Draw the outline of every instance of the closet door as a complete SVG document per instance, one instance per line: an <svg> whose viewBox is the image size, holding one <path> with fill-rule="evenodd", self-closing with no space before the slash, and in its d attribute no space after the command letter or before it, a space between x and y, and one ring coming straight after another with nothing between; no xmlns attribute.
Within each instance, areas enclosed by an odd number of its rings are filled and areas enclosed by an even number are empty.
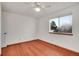
<svg viewBox="0 0 79 59"><path fill-rule="evenodd" d="M1 2L0 4L0 56L1 54Z"/></svg>
<svg viewBox="0 0 79 59"><path fill-rule="evenodd" d="M5 21L7 21L5 16L7 16L3 14L5 13L1 12L1 47L6 47L6 33L7 35L6 31L6 27L7 23L6 25L7 22Z"/></svg>

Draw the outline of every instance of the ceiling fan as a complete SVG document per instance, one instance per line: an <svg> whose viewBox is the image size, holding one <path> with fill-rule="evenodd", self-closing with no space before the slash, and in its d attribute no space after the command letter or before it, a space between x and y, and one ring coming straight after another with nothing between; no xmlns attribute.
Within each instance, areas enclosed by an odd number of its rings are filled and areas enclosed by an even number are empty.
<svg viewBox="0 0 79 59"><path fill-rule="evenodd" d="M50 5L45 5L40 3L42 2L33 2L35 3L31 6L33 6L35 11L38 12L39 12L43 9L51 7Z"/></svg>
<svg viewBox="0 0 79 59"><path fill-rule="evenodd" d="M30 4L36 12L39 12L44 9L51 7L51 5L45 4L41 2L32 2L34 3L30 3Z"/></svg>

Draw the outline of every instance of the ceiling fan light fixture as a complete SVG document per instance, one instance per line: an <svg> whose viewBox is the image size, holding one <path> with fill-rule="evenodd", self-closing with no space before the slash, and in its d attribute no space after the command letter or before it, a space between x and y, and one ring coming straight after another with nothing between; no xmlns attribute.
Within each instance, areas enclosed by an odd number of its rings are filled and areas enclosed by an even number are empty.
<svg viewBox="0 0 79 59"><path fill-rule="evenodd" d="M40 12L41 10L41 8L37 7L33 9L37 12Z"/></svg>

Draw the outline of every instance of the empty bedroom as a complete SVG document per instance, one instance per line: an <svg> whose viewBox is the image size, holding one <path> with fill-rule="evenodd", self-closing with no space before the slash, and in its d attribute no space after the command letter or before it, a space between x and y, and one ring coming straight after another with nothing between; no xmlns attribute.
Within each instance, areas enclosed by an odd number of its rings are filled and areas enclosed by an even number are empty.
<svg viewBox="0 0 79 59"><path fill-rule="evenodd" d="M0 55L3 56L79 56L79 2L0 2L1 6L0 5L1 20L0 18L1 26L0 24L1 30L0 29L1 40L1 51Z"/></svg>

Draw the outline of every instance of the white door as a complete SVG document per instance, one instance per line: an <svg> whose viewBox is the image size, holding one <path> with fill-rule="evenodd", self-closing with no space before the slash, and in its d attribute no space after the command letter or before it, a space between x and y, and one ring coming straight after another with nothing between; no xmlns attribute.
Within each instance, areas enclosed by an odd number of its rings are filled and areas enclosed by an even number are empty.
<svg viewBox="0 0 79 59"><path fill-rule="evenodd" d="M4 16L3 12L1 12L1 47L6 47L6 25L7 27L6 21L7 21L5 17Z"/></svg>
<svg viewBox="0 0 79 59"><path fill-rule="evenodd" d="M5 24L5 20L3 19L1 19L1 47L6 47L6 33Z"/></svg>
<svg viewBox="0 0 79 59"><path fill-rule="evenodd" d="M1 53L1 2L0 4L0 55Z"/></svg>

